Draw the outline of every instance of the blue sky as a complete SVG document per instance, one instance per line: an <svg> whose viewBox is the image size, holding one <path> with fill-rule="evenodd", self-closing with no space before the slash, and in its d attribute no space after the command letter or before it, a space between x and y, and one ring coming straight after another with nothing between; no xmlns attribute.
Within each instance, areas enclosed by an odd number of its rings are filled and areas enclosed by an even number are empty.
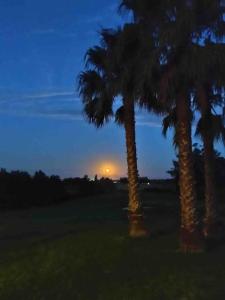
<svg viewBox="0 0 225 300"><path fill-rule="evenodd" d="M0 147L0 166L9 169L17 169L26 170L32 173L39 168L49 174L58 174L63 177L72 176L93 175L99 172L99 167L102 163L117 165L116 176L126 176L126 163L124 133L123 129L111 123L101 129L96 129L85 121L82 111L82 107L76 91L76 77L83 68L83 60L86 50L98 42L98 31L103 27L114 27L122 23L124 18L117 14L118 1L114 0L53 0L0 0ZM170 138L164 139L161 135L160 120L153 116L137 111L137 131L138 161L140 174L156 178L167 177L166 172L170 167L174 153ZM218 144L218 149L225 155L223 146Z"/></svg>

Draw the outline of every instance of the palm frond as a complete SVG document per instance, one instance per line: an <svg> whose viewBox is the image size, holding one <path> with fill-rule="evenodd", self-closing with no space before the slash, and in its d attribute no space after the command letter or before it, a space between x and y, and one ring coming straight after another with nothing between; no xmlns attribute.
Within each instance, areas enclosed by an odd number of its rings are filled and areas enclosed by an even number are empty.
<svg viewBox="0 0 225 300"><path fill-rule="evenodd" d="M163 119L162 124L162 134L166 137L168 129L171 128L175 128L177 123L176 112L175 108Z"/></svg>
<svg viewBox="0 0 225 300"><path fill-rule="evenodd" d="M87 69L90 66L100 71L104 70L106 66L107 60L107 51L103 47L95 46L95 47L88 49L88 50L85 55L85 65Z"/></svg>
<svg viewBox="0 0 225 300"><path fill-rule="evenodd" d="M218 141L221 140L224 144L225 146L225 130L224 121L222 115L216 115L210 114L209 116L205 117L201 117L196 127L196 130L195 135L200 137L203 138L205 134L205 132L210 132L214 140Z"/></svg>
<svg viewBox="0 0 225 300"><path fill-rule="evenodd" d="M222 115L213 115L212 118L212 129L214 138L218 141L221 140L225 146L225 130L224 121Z"/></svg>
<svg viewBox="0 0 225 300"><path fill-rule="evenodd" d="M115 114L115 122L120 125L123 125L124 123L124 106L122 106L118 109L117 110Z"/></svg>
<svg viewBox="0 0 225 300"><path fill-rule="evenodd" d="M110 119L113 115L112 106L112 99L108 99L106 95L105 94L105 98L95 98L84 105L84 111L85 115L90 123L92 123L97 127L101 127L110 120Z"/></svg>
<svg viewBox="0 0 225 300"><path fill-rule="evenodd" d="M121 29L119 27L117 30L109 28L110 29L102 29L100 33L101 37L101 44L102 44L104 48L111 49L115 46L117 41L118 41L119 34L121 33Z"/></svg>
<svg viewBox="0 0 225 300"><path fill-rule="evenodd" d="M79 75L78 80L78 88L79 94L81 98L83 103L89 102L90 100L91 99L97 95L102 93L102 92L105 88L105 83L103 77L97 72L93 70L91 70L89 71L83 72Z"/></svg>

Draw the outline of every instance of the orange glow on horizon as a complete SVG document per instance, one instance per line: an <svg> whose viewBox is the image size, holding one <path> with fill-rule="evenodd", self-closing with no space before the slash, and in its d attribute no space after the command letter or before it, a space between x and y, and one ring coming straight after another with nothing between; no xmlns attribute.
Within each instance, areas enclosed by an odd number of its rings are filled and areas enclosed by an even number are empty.
<svg viewBox="0 0 225 300"><path fill-rule="evenodd" d="M121 177L124 172L123 167L117 162L111 160L103 161L93 163L93 164L91 168L91 172L93 175L97 173L98 177L107 177L113 179L115 179Z"/></svg>

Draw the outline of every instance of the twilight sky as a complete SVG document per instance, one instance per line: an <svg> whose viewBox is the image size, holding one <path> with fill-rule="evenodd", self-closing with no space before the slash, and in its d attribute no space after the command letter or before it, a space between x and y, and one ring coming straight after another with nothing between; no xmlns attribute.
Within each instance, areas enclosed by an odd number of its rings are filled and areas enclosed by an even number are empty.
<svg viewBox="0 0 225 300"><path fill-rule="evenodd" d="M126 163L124 133L123 129L111 123L101 129L96 129L85 121L82 111L82 107L76 92L76 77L83 68L83 60L86 50L98 42L98 31L103 27L114 27L122 23L125 17L117 14L118 0L0 0L0 168L25 170L32 173L36 170L41 169L48 174L58 174L63 177L88 175L92 176L97 173L103 176L105 168L109 167L114 177L126 175ZM170 136L166 139L162 137L159 118L137 110L137 138L139 171L142 176L149 176L153 178L162 178L167 177L166 171L170 168L174 152L171 142ZM224 155L225 151L223 145L217 145L217 149Z"/></svg>

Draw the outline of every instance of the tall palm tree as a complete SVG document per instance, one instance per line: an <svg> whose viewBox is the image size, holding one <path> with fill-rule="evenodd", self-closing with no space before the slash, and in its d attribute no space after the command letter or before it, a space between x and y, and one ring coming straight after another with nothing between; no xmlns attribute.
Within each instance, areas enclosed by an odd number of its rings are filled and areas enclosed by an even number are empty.
<svg viewBox="0 0 225 300"><path fill-rule="evenodd" d="M211 43L210 41L202 50L201 46L196 52L198 57L198 64L204 65L203 71L196 75L196 80L197 84L196 91L196 108L200 111L201 117L198 123L196 133L198 135L202 138L204 146L205 186L205 206L204 229L204 233L206 237L215 237L218 235L217 224L218 221L216 183L215 179L214 141L221 139L225 143L225 135L224 116L215 113L214 107L222 106L224 97L223 93L223 89L225 85L225 44ZM207 61L205 58L206 55Z"/></svg>
<svg viewBox="0 0 225 300"><path fill-rule="evenodd" d="M180 3L175 1L165 3L165 1L148 1L124 0L121 5L132 10L136 21L146 24L152 31L161 54L160 64L163 70L159 86L158 98L164 105L166 110L174 110L176 118L176 135L179 152L179 161L180 175L179 179L181 210L181 232L180 236L181 244L181 250L184 252L196 252L202 249L200 234L198 227L198 219L196 213L196 196L194 175L192 159L191 121L191 114L189 92L189 87L184 76L179 77L179 69L181 68L183 57L186 52L190 42L189 27L186 23L188 17L181 19L184 2ZM176 25L174 30L174 24Z"/></svg>
<svg viewBox="0 0 225 300"><path fill-rule="evenodd" d="M215 115L213 112L215 107L222 105L223 99L222 89L225 84L225 45L218 41L211 41L210 38L206 38L203 45L197 44L192 45L189 55L189 59L184 67L192 70L191 75L189 75L192 82L195 107L200 113L201 117L197 125L196 135L199 135L202 139L204 146L205 191L205 207L204 228L203 232L206 237L212 237L217 235L217 223L218 219L217 204L216 188L214 164L214 141L217 139L224 139L224 129L222 115ZM221 40L221 33L219 36Z"/></svg>
<svg viewBox="0 0 225 300"><path fill-rule="evenodd" d="M213 145L215 139L224 139L224 131L225 133L222 116L212 114L213 107L222 103L221 95L221 87L224 83L224 65L223 60L225 63L224 50L224 45L217 45L211 45L203 46L193 45L189 51L189 58L183 62L184 69L192 70L189 80L192 91L191 96L195 95L194 100L197 107L201 114L201 118L197 126L196 134L201 136L204 144L204 156L205 178L205 207L204 230L204 235L207 237L212 237L217 235L217 212L214 161L214 149ZM168 128L173 126L178 127L176 115L173 110L164 120L164 135ZM217 88L217 95L212 91ZM210 55L206 52L210 52L212 58L210 61ZM177 142L177 136L175 136L175 145ZM203 82L209 82L207 84ZM196 91L192 90L195 88Z"/></svg>
<svg viewBox="0 0 225 300"><path fill-rule="evenodd" d="M143 77L139 75L146 68L140 59L140 51L145 52L139 46L141 36L136 33L136 26L133 30L132 25L126 25L123 30L114 31L110 30L103 30L101 34L102 38L102 47L97 47L89 49L87 53L87 64L93 67L80 75L79 84L80 95L84 104L84 110L90 121L98 127L102 126L113 114L112 106L118 95L122 96L122 105L115 114L117 123L124 125L125 131L127 154L128 177L129 199L129 216L130 224L129 233L131 237L147 236L148 232L143 222L143 213L138 192L138 179L137 158L135 136L135 104L143 84ZM147 46L149 51L149 44ZM145 51L149 54L151 52Z"/></svg>
<svg viewBox="0 0 225 300"><path fill-rule="evenodd" d="M175 101L175 105L169 114L163 119L163 133L166 134L168 128L172 126L175 130L174 139L174 145L178 148L179 180L179 193L181 212L180 246L182 252L198 252L203 250L203 241L199 226L199 221L197 211L197 197L192 152L192 134L191 130L192 116L190 101L190 94L182 92Z"/></svg>
<svg viewBox="0 0 225 300"><path fill-rule="evenodd" d="M196 213L196 196L194 175L192 159L191 122L191 100L190 95L193 84L193 68L185 67L190 61L190 57L189 53L193 43L198 43L205 39L203 35L221 35L220 25L222 18L221 1L193 0L150 1L146 0L123 0L121 6L126 8L132 11L136 22L140 22L146 24L151 30L155 30L154 35L157 45L161 46L162 55L160 64L165 66L159 87L159 99L163 99L169 111L173 111L176 119L176 139L178 144L179 154L180 180L179 179L180 190L181 212L181 251L188 252L198 251L202 249L201 236L198 226L198 219Z"/></svg>
<svg viewBox="0 0 225 300"><path fill-rule="evenodd" d="M218 217L217 196L217 192L215 168L214 141L220 139L225 143L225 127L224 127L222 115L214 115L212 111L213 105L212 96L208 87L201 85L198 89L198 104L201 115L201 117L197 125L196 134L200 136L202 139L204 147L204 165L205 187L205 206L204 229L203 231L206 238L214 238L218 236Z"/></svg>

